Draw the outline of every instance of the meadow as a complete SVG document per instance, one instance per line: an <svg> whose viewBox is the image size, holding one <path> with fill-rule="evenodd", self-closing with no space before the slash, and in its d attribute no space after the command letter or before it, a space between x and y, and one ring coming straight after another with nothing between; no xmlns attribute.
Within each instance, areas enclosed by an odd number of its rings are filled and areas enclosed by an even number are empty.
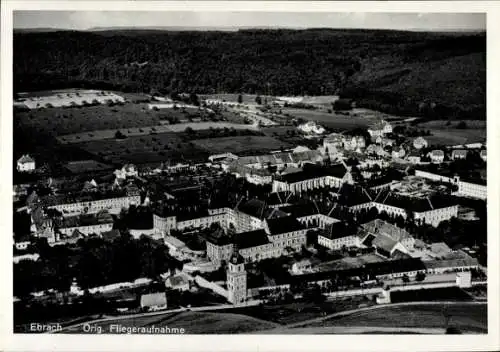
<svg viewBox="0 0 500 352"><path fill-rule="evenodd" d="M216 153L230 152L237 153L244 153L249 154L277 150L283 148L285 149L291 146L289 143L283 142L268 136L239 136L237 137L227 137L193 140L194 145L202 149Z"/></svg>

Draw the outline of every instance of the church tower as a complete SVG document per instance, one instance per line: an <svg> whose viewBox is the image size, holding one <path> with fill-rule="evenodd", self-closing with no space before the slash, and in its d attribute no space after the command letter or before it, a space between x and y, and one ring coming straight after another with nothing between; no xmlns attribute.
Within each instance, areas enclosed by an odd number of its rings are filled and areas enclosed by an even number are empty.
<svg viewBox="0 0 500 352"><path fill-rule="evenodd" d="M242 256L236 250L231 257L228 263L227 276L227 285L229 294L228 299L231 303L236 304L242 303L246 300L247 294L247 274L244 265L244 260Z"/></svg>

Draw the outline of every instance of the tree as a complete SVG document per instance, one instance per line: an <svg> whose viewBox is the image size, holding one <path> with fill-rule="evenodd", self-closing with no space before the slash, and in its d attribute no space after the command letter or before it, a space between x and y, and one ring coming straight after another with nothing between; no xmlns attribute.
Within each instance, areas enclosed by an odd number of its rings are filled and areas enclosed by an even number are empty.
<svg viewBox="0 0 500 352"><path fill-rule="evenodd" d="M261 99L260 95L257 95L256 99L255 97L255 102L259 105L263 104L262 103L262 97Z"/></svg>
<svg viewBox="0 0 500 352"><path fill-rule="evenodd" d="M410 280L407 274L404 274L402 278L403 283L405 283L405 284L409 282Z"/></svg>
<svg viewBox="0 0 500 352"><path fill-rule="evenodd" d="M416 275L415 280L420 282L425 280L426 276L424 272L418 272Z"/></svg>
<svg viewBox="0 0 500 352"><path fill-rule="evenodd" d="M238 98L237 100L239 104L242 104L243 102L243 98L241 94L240 95L239 93Z"/></svg>
<svg viewBox="0 0 500 352"><path fill-rule="evenodd" d="M468 127L465 121L462 121L458 123L456 127L458 129L467 129Z"/></svg>
<svg viewBox="0 0 500 352"><path fill-rule="evenodd" d="M119 131L116 131L115 135L115 139L125 139L126 137L122 132L118 130Z"/></svg>

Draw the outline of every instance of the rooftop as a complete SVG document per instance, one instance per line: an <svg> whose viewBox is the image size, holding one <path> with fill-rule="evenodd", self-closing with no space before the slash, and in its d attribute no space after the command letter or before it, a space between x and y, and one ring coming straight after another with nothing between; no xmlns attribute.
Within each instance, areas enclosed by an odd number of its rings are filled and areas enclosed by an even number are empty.
<svg viewBox="0 0 500 352"><path fill-rule="evenodd" d="M295 217L291 216L286 216L288 217L284 217L273 219L266 219L269 228L270 234L273 235L287 233L302 230L305 228Z"/></svg>
<svg viewBox="0 0 500 352"><path fill-rule="evenodd" d="M34 162L34 159L30 156L26 154L26 155L21 156L18 160L17 162L21 164L30 163Z"/></svg>
<svg viewBox="0 0 500 352"><path fill-rule="evenodd" d="M352 235L350 231L349 232L345 223L341 221L326 225L326 227L322 230L320 235L329 239L336 239L346 237Z"/></svg>
<svg viewBox="0 0 500 352"><path fill-rule="evenodd" d="M266 231L262 230L258 230L240 233L233 235L231 242L235 244L238 249L243 249L260 246L269 243L268 237Z"/></svg>
<svg viewBox="0 0 500 352"><path fill-rule="evenodd" d="M396 241L401 241L408 238L412 237L407 231L383 220L379 219L374 220L369 222L361 225L362 228L368 232L375 235L383 235Z"/></svg>
<svg viewBox="0 0 500 352"><path fill-rule="evenodd" d="M280 176L280 180L288 183L292 183L299 182L311 179L323 177L327 176L331 176L339 178L343 178L346 174L347 170L343 164L338 164L327 167L311 164L305 164L302 171L284 175Z"/></svg>
<svg viewBox="0 0 500 352"><path fill-rule="evenodd" d="M145 294L141 296L140 301L141 307L163 306L167 304L166 292L156 292L158 293Z"/></svg>

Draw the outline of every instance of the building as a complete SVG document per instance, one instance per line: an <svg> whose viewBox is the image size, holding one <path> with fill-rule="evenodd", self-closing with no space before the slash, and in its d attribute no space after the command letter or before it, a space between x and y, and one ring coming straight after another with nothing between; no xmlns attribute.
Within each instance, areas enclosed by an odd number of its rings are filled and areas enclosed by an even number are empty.
<svg viewBox="0 0 500 352"><path fill-rule="evenodd" d="M420 149L428 147L428 143L427 140L422 137L418 137L413 140L413 144L414 148L419 150Z"/></svg>
<svg viewBox="0 0 500 352"><path fill-rule="evenodd" d="M272 248L276 248L279 256L288 248L292 251L300 251L302 247L306 245L306 234L307 230L304 225L292 216L287 216L274 219L267 219L265 225L265 229L268 234L269 241L274 244Z"/></svg>
<svg viewBox="0 0 500 352"><path fill-rule="evenodd" d="M487 186L486 182L481 183L481 184L463 181L461 181L459 177L455 176L453 179L454 183L458 186L458 190L455 194L459 196L462 196L479 199L486 200L488 196Z"/></svg>
<svg viewBox="0 0 500 352"><path fill-rule="evenodd" d="M167 300L166 293L164 292L156 292L158 293L153 293L141 295L140 302L140 304L141 308L150 311L155 311L165 309L167 308Z"/></svg>
<svg viewBox="0 0 500 352"><path fill-rule="evenodd" d="M316 124L317 123L313 121L309 121L297 127L297 128L304 133L309 134L315 134L319 135L324 134L326 130L320 125Z"/></svg>
<svg viewBox="0 0 500 352"><path fill-rule="evenodd" d="M215 163L228 159L237 160L238 158L239 157L234 154L229 152L227 153L217 154L209 156L208 159L210 162Z"/></svg>
<svg viewBox="0 0 500 352"><path fill-rule="evenodd" d="M387 138L381 135L377 137L376 136L375 143L381 146L382 147L393 146L396 142L396 140L394 139Z"/></svg>
<svg viewBox="0 0 500 352"><path fill-rule="evenodd" d="M337 222L326 226L324 230L319 233L318 238L318 244L331 250L339 250L346 247L361 247L360 237L355 234L350 233L344 222Z"/></svg>
<svg viewBox="0 0 500 352"><path fill-rule="evenodd" d="M442 163L444 160L445 155L443 151L441 150L431 150L433 151L429 152L427 156L429 157L432 163Z"/></svg>
<svg viewBox="0 0 500 352"><path fill-rule="evenodd" d="M124 179L138 176L138 171L135 166L136 165L130 164L126 164L119 170L115 170L114 173L117 179Z"/></svg>
<svg viewBox="0 0 500 352"><path fill-rule="evenodd" d="M349 150L360 150L365 148L366 144L366 142L363 136L353 136L350 138L346 138L344 141L344 149Z"/></svg>
<svg viewBox="0 0 500 352"><path fill-rule="evenodd" d="M35 160L30 156L26 154L17 160L17 171L20 172L32 172L36 169Z"/></svg>
<svg viewBox="0 0 500 352"><path fill-rule="evenodd" d="M411 152L408 156L408 161L413 164L419 164L421 161L421 157L419 153L415 151L413 152Z"/></svg>
<svg viewBox="0 0 500 352"><path fill-rule="evenodd" d="M467 155L467 150L463 149L456 149L452 151L451 158L453 160L462 159L466 159Z"/></svg>
<svg viewBox="0 0 500 352"><path fill-rule="evenodd" d="M456 285L461 288L468 288L472 286L472 275L470 271L465 271L463 272L457 272L456 281Z"/></svg>
<svg viewBox="0 0 500 352"><path fill-rule="evenodd" d="M379 156L380 157L387 156L388 154L381 145L372 144L367 147L366 152L367 155Z"/></svg>
<svg viewBox="0 0 500 352"><path fill-rule="evenodd" d="M265 168L264 169L256 168L251 167L237 163L233 163L228 167L228 172L234 175L238 178L245 178L248 182L253 184L260 185L271 184L273 179L271 171Z"/></svg>
<svg viewBox="0 0 500 352"><path fill-rule="evenodd" d="M294 193L298 193L309 190L326 187L334 187L338 188L345 183L353 183L352 176L344 164L338 164L328 167L323 167L315 165L305 165L302 172L298 172L281 176L273 180L272 189L273 192L281 192L286 191Z"/></svg>
<svg viewBox="0 0 500 352"><path fill-rule="evenodd" d="M237 254L232 255L228 263L227 276L228 299L230 303L236 304L243 303L247 297L247 274L244 265L244 260L242 256L236 253Z"/></svg>
<svg viewBox="0 0 500 352"><path fill-rule="evenodd" d="M110 214L105 211L102 211L96 214L85 214L76 216L64 217L56 226L56 227L60 233L66 236L72 236L75 230L86 236L90 234L99 234L103 232L111 231L113 228L113 219Z"/></svg>
<svg viewBox="0 0 500 352"><path fill-rule="evenodd" d="M400 216L406 219L410 213L415 221L425 223L437 227L441 221L448 220L458 216L458 203L452 198L438 194L430 196L420 197L408 197L392 193L391 191L381 191L370 205L376 207L379 212L385 212L392 216Z"/></svg>
<svg viewBox="0 0 500 352"><path fill-rule="evenodd" d="M64 214L73 213L80 213L84 212L89 213L96 213L103 210L114 211L119 211L124 208L127 208L131 205L138 205L141 203L141 199L140 195L126 195L126 192L106 192L102 193L98 192L89 193L74 195L51 195L42 197L41 204L46 207L52 209L56 209Z"/></svg>
<svg viewBox="0 0 500 352"><path fill-rule="evenodd" d="M166 288L169 288L175 290L184 291L188 291L190 288L190 283L186 276L187 275L178 275L174 276L168 277L165 283Z"/></svg>
<svg viewBox="0 0 500 352"><path fill-rule="evenodd" d="M399 254L407 254L414 250L415 239L405 230L379 219L376 219L362 225L358 234L360 241L363 246L375 248L377 254L387 258L392 258Z"/></svg>
<svg viewBox="0 0 500 352"><path fill-rule="evenodd" d="M406 154L406 152L404 148L400 146L393 149L392 153L392 157L394 158L403 159Z"/></svg>
<svg viewBox="0 0 500 352"><path fill-rule="evenodd" d="M375 139L380 136L383 136L387 134L392 133L393 129L391 124L384 120L381 120L369 126L368 131L368 132L373 139Z"/></svg>

